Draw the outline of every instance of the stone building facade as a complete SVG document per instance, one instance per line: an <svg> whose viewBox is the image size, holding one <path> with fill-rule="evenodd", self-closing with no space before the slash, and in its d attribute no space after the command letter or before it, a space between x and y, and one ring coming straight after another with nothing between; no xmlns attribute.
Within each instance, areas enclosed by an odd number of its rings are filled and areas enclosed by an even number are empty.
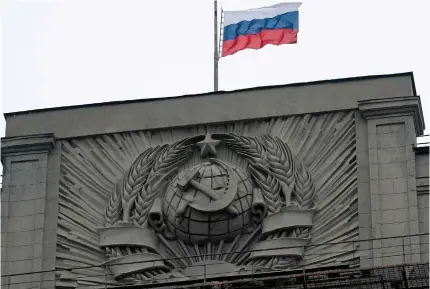
<svg viewBox="0 0 430 289"><path fill-rule="evenodd" d="M364 268L398 264L428 262L428 196L429 192L428 147L417 147L416 140L424 132L424 122L420 99L416 92L412 72L276 86L171 98L118 102L11 113L6 114L6 137L2 139L3 186L1 197L1 259L2 287L11 288L87 288L180 280L198 280L211 277L332 266Z"/></svg>

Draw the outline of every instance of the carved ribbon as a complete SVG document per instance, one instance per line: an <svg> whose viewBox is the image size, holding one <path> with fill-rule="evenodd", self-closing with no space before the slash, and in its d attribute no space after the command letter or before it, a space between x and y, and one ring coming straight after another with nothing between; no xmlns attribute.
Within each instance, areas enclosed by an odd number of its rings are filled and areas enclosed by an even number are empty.
<svg viewBox="0 0 430 289"><path fill-rule="evenodd" d="M117 225L123 225L121 226L110 227L104 228L98 228L100 247L113 246L123 246L144 247L152 250L158 253L158 241L157 237L154 232L144 228L138 227L134 227L132 223L117 223Z"/></svg>
<svg viewBox="0 0 430 289"><path fill-rule="evenodd" d="M168 269L171 267L167 265L160 255L149 253L145 253L143 254L135 254L124 256L118 258L112 259L105 263L109 268L114 276L114 278L118 280L129 274L141 272L146 270L155 269Z"/></svg>
<svg viewBox="0 0 430 289"><path fill-rule="evenodd" d="M303 257L304 250L304 246L307 245L310 239L308 238L279 238L277 239L271 239L259 242L255 244L252 248L253 252L251 254L250 259L256 258L260 258L282 256L289 256L299 258Z"/></svg>
<svg viewBox="0 0 430 289"><path fill-rule="evenodd" d="M263 224L262 233L264 235L277 231L284 231L288 229L295 228L312 228L312 219L315 209L305 209L295 210L287 207L283 207L281 211L275 214L268 216L263 220Z"/></svg>

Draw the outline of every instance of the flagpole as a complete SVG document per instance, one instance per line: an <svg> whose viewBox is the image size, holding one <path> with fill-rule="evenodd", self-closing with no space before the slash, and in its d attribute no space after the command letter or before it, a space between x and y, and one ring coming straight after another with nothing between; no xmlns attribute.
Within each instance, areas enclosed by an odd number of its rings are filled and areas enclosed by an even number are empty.
<svg viewBox="0 0 430 289"><path fill-rule="evenodd" d="M218 48L219 44L218 39L218 13L218 5L217 0L214 0L214 92L218 91L218 67L219 55Z"/></svg>

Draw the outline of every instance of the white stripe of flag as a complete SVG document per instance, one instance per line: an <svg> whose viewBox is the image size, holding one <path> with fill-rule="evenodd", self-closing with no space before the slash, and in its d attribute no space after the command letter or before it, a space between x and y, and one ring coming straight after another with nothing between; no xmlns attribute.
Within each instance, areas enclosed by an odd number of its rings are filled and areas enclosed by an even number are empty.
<svg viewBox="0 0 430 289"><path fill-rule="evenodd" d="M282 3L271 6L251 9L239 11L224 11L224 20L223 25L225 26L238 23L242 21L250 21L255 19L259 19L272 18L278 15L284 14L288 12L298 11L301 4L300 2L293 2L291 3Z"/></svg>

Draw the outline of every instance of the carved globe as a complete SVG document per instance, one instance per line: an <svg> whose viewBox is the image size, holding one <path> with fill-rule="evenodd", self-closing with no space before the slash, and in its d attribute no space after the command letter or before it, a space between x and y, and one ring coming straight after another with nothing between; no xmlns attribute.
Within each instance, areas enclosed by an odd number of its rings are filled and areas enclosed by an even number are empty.
<svg viewBox="0 0 430 289"><path fill-rule="evenodd" d="M245 172L239 168L231 164L227 164L233 173L230 177L225 167L215 163L204 163L179 173L172 181L167 189L163 205L163 209L165 213L165 220L168 228L167 233L171 237L179 239L188 244L192 244L217 243L222 240L228 241L241 234L251 226L252 185ZM194 181L205 188L209 188L219 194L222 198L227 188L232 182L237 181L237 189L235 197L228 207L219 211L207 212L190 207L189 203L194 201L204 205L215 201L214 200L193 186L181 190L177 183L190 172L198 170L199 174L195 177Z"/></svg>

